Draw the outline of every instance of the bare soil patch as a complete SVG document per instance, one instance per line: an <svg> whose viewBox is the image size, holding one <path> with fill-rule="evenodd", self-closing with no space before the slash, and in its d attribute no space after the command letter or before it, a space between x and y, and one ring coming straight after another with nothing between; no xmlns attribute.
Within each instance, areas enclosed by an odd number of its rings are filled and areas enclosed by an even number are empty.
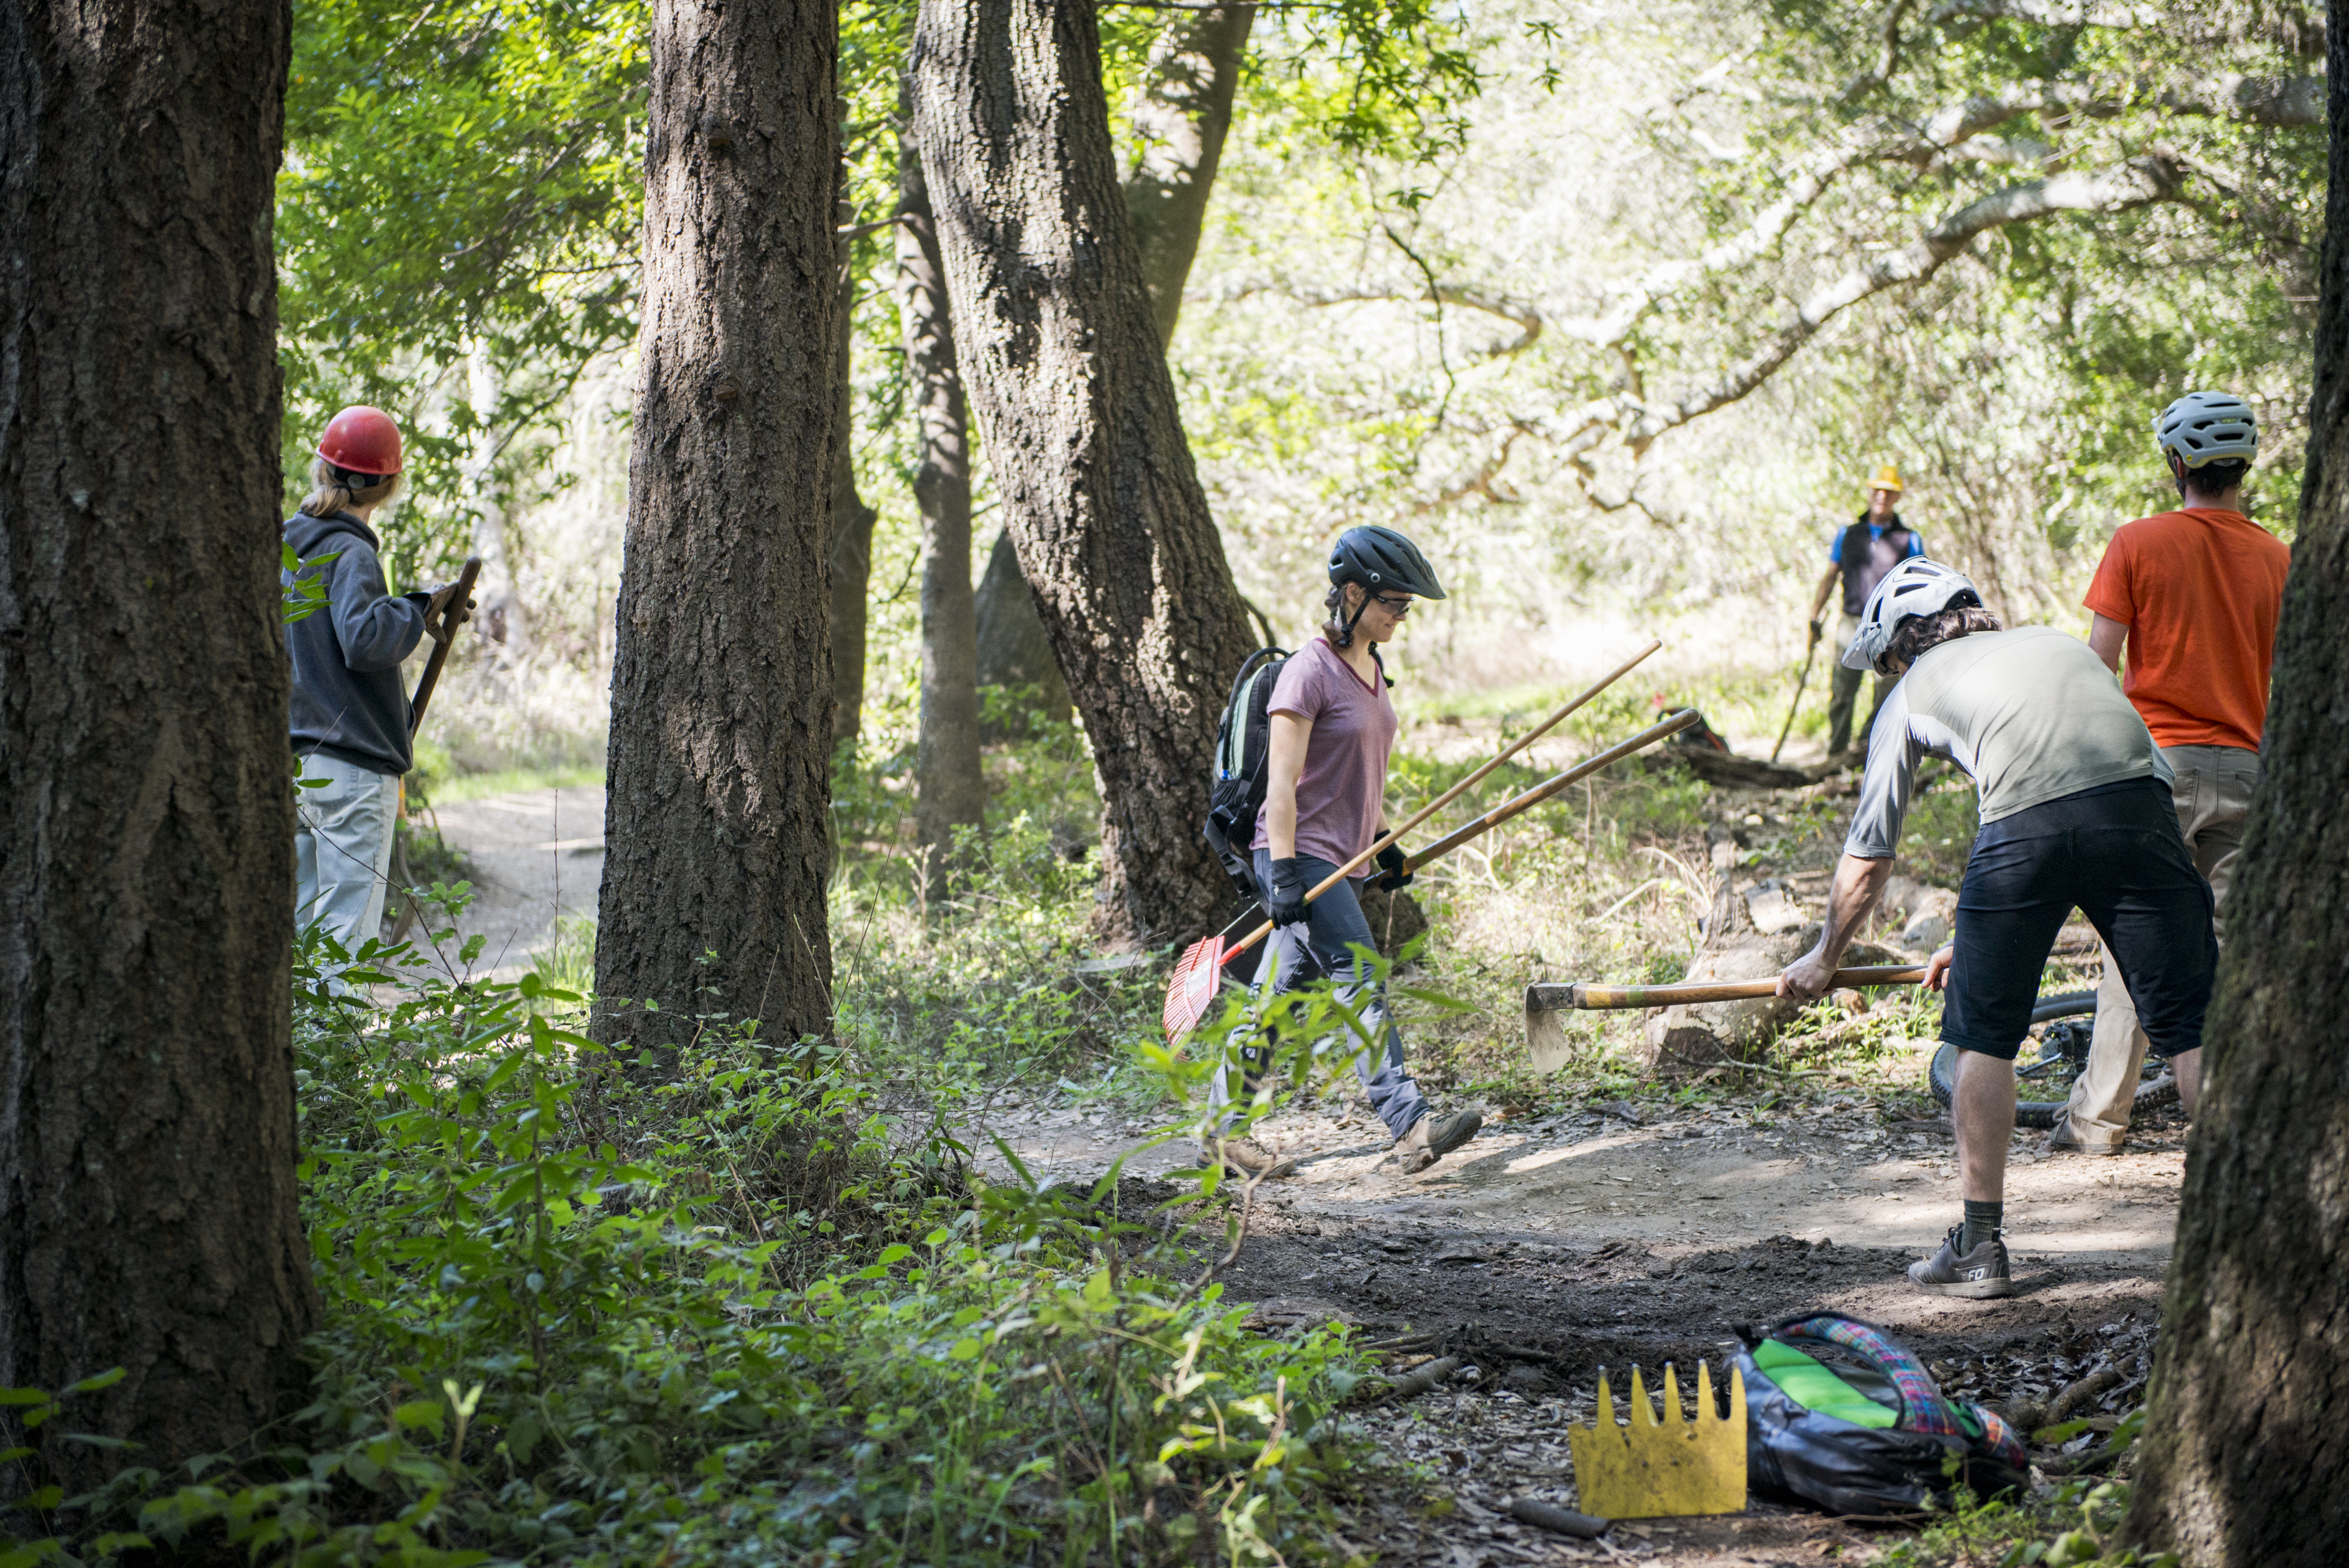
<svg viewBox="0 0 2349 1568"><path fill-rule="evenodd" d="M1532 1122L1497 1121L1456 1154L1415 1178L1396 1171L1383 1129L1359 1106L1280 1116L1265 1136L1301 1165L1297 1177L1262 1185L1247 1245L1223 1278L1268 1334L1341 1319L1371 1341L1406 1338L1416 1355L1458 1355L1469 1367L1439 1390L1366 1417L1363 1428L1401 1464L1395 1493L1361 1501L1349 1538L1388 1560L1458 1567L1630 1555L1695 1563L1798 1563L1871 1556L1885 1534L1760 1498L1744 1516L1618 1526L1602 1545L1570 1542L1507 1518L1513 1497L1575 1501L1565 1426L1588 1417L1598 1368L1723 1361L1741 1323L1765 1325L1826 1309L1879 1324L1929 1361L1950 1391L1986 1403L2044 1399L2102 1361L2124 1368L2120 1382L2086 1413L2104 1418L2139 1401L2174 1220L2187 1128L2173 1109L2136 1128L2130 1152L2116 1158L2040 1156L2037 1135L2017 1135L2007 1207L2019 1291L2007 1301L1965 1303L1917 1293L1904 1273L1960 1216L1954 1152L1945 1124L1889 1123L1871 1100L1777 1118L1744 1107L1661 1113L1630 1103ZM991 1124L1041 1181L1096 1179L1140 1131L1111 1110L1012 1107ZM1133 1154L1126 1169L1147 1178L1192 1163L1190 1145L1178 1142Z"/></svg>

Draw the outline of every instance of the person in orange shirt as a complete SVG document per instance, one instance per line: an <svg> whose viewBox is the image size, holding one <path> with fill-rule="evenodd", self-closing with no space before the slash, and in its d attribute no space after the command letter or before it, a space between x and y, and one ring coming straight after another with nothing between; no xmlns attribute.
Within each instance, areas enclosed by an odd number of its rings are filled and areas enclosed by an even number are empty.
<svg viewBox="0 0 2349 1568"><path fill-rule="evenodd" d="M2084 603L2093 613L2090 645L2108 667L2120 671L2126 649L2124 688L2174 772L2174 802L2181 832L2222 916L2259 769L2260 744L2290 548L2242 514L2240 491L2257 447L2256 416L2241 399L2199 390L2175 400L2156 420L2157 435L2180 496L2181 508L2126 524L2109 543ZM2106 951L2089 1060L2073 1087L2065 1116L2047 1141L2051 1152L2120 1153L2148 1043L2110 952ZM2199 1098L2200 1062L2198 1050L2172 1058L2182 1102L2190 1115Z"/></svg>

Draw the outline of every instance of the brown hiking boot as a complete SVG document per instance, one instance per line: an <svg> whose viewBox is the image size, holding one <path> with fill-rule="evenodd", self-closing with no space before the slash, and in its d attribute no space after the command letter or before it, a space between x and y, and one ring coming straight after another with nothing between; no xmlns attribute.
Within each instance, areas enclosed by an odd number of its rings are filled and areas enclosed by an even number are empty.
<svg viewBox="0 0 2349 1568"><path fill-rule="evenodd" d="M1217 1147L1220 1144L1221 1162L1226 1171L1246 1178L1279 1179L1295 1173L1297 1161L1283 1158L1251 1137L1241 1137L1200 1141L1202 1167L1212 1167L1217 1160Z"/></svg>
<svg viewBox="0 0 2349 1568"><path fill-rule="evenodd" d="M2075 1137L2067 1126L2060 1125L2042 1141L2038 1152L2044 1157L2066 1155L2083 1155L2099 1157L2116 1157L2125 1152L2125 1142L2092 1142Z"/></svg>
<svg viewBox="0 0 2349 1568"><path fill-rule="evenodd" d="M1395 1147L1397 1159L1404 1174L1416 1174L1473 1138L1482 1127L1481 1113L1472 1107L1439 1116L1432 1112L1423 1115Z"/></svg>

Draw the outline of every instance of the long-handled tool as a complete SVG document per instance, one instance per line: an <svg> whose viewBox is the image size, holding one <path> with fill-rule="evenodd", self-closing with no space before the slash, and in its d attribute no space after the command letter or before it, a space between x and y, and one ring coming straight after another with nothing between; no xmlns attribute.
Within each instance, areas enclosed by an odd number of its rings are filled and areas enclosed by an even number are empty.
<svg viewBox="0 0 2349 1568"><path fill-rule="evenodd" d="M1817 623L1814 623L1798 679L1797 687L1791 702L1785 724L1769 757L1770 763L1775 764L1790 731L1807 681L1808 672L1814 661L1816 648L1823 638Z"/></svg>
<svg viewBox="0 0 2349 1568"><path fill-rule="evenodd" d="M1403 870L1413 872L1609 765L1702 722L1697 711L1684 709L1638 734L1495 807L1405 860ZM1177 1042L1204 1014L1215 993L1220 964L1271 932L1271 923L1267 920L1228 953L1219 951L1222 938L1208 938L1187 953L1170 982L1166 1015L1171 1043ZM1307 893L1309 902L1368 857L1368 852Z"/></svg>
<svg viewBox="0 0 2349 1568"><path fill-rule="evenodd" d="M1554 1072L1571 1053L1557 1014L1566 1011L1636 1009L1754 999L1775 995L1777 978L1773 976L1755 980L1649 986L1611 986L1584 983L1537 982L1526 986L1524 998L1528 1051L1534 1068L1539 1075ZM1925 978L1924 966L1890 966L1847 967L1834 971L1829 988L1918 983Z"/></svg>
<svg viewBox="0 0 2349 1568"><path fill-rule="evenodd" d="M438 638L410 702L409 733L411 743L419 730L454 639L456 628L471 617L471 596L483 563L477 557L468 557L442 613L443 634ZM418 916L415 901L406 891L410 879L403 846L395 831L392 858L387 873L393 891L400 897L401 906L391 938L394 943L403 940ZM401 808L404 815L404 784Z"/></svg>
<svg viewBox="0 0 2349 1568"><path fill-rule="evenodd" d="M1226 947L1222 934L1202 939L1187 948L1170 977L1162 1017L1170 1044L1178 1044L1204 1014L1219 984L1221 968L1268 935L1274 929L1268 919L1238 943ZM1409 831L1445 806L1662 647L1661 639L1653 639L1642 649L1589 688L1557 709L1522 737L1397 827L1391 830L1306 894L1309 903Z"/></svg>
<svg viewBox="0 0 2349 1568"><path fill-rule="evenodd" d="M437 640L411 700L409 729L411 742L419 730L452 645L457 627L469 618L471 595L483 564L478 557L468 557L457 580L454 591L443 607L443 633Z"/></svg>

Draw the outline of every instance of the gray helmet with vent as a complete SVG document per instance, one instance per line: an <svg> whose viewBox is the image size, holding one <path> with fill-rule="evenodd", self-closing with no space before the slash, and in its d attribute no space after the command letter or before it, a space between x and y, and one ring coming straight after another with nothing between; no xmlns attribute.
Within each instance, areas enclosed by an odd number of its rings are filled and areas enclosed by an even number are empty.
<svg viewBox="0 0 2349 1568"><path fill-rule="evenodd" d="M1841 659L1842 666L1855 670L1873 670L1902 621L1918 616L1931 615L1958 605L1979 605L1982 602L1974 585L1963 575L1927 557L1909 557L1888 573L1870 596L1862 611L1857 630Z"/></svg>
<svg viewBox="0 0 2349 1568"><path fill-rule="evenodd" d="M2164 453L2175 452L2189 471L2213 462L2251 460L2255 456L2258 438L2255 415L2246 401L2229 393L2194 390L2170 403L2155 421L2158 443Z"/></svg>

